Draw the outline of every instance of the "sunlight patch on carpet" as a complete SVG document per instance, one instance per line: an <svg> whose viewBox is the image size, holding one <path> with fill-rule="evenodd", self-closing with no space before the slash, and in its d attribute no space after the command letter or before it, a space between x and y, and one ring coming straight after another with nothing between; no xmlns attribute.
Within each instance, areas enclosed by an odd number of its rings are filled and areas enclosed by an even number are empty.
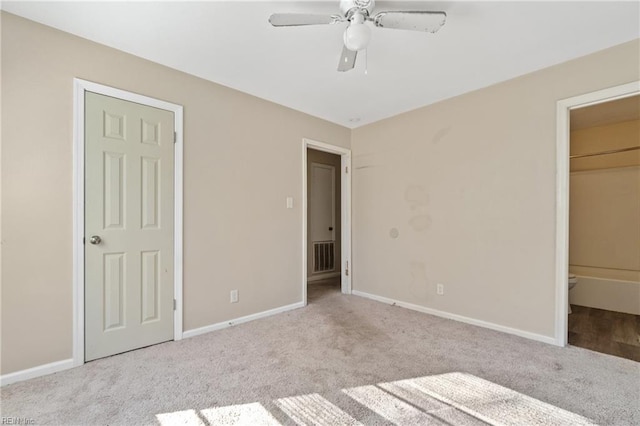
<svg viewBox="0 0 640 426"><path fill-rule="evenodd" d="M517 426L524 425L595 425L592 421L586 418L469 374L461 373L450 373L439 375L379 384L377 387L367 386L343 390L364 405L396 424L410 424L399 417L397 409L391 402L393 398L397 398L444 422L463 425L474 424L509 425ZM394 418L398 419L400 423L396 422Z"/></svg>
<svg viewBox="0 0 640 426"><path fill-rule="evenodd" d="M373 411L387 420L397 425L433 424L435 419L428 414L401 400L384 391L376 386L371 385L342 390L351 398Z"/></svg>
<svg viewBox="0 0 640 426"><path fill-rule="evenodd" d="M299 425L330 426L340 425L359 426L362 424L348 414L318 394L311 394L280 399L275 402L279 408Z"/></svg>
<svg viewBox="0 0 640 426"><path fill-rule="evenodd" d="M246 404L223 407L212 408L201 410L202 414L211 425L245 425L268 426L277 426L281 424L274 418L272 414L259 403Z"/></svg>
<svg viewBox="0 0 640 426"><path fill-rule="evenodd" d="M358 418L364 406L372 416L377 416L399 426L420 424L437 425L497 425L530 426L565 425L570 426L595 425L591 420L483 379L464 373L458 372L342 389L352 401L342 401L342 407L338 407L317 393L283 398L273 401L280 417L286 416L299 425L329 426L338 425L359 425L366 420ZM156 415L161 426L182 425L229 425L274 426L282 424L261 403L255 403L209 408L200 411L188 410Z"/></svg>
<svg viewBox="0 0 640 426"><path fill-rule="evenodd" d="M157 420L162 426L169 425L185 425L202 426L206 426L204 422L200 418L195 410L191 409L190 410L178 411L169 413L165 413L156 415Z"/></svg>
<svg viewBox="0 0 640 426"><path fill-rule="evenodd" d="M162 426L187 425L244 425L267 426L279 426L280 424L267 409L258 403L245 404L211 408L201 410L199 415L193 410L180 411L171 413L157 414L156 418ZM206 422L201 421L200 415Z"/></svg>

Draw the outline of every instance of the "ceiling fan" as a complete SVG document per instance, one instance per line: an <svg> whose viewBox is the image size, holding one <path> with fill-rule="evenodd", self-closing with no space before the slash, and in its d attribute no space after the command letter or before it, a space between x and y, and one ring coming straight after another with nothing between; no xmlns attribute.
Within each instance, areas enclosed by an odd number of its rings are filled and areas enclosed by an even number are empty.
<svg viewBox="0 0 640 426"><path fill-rule="evenodd" d="M441 11L383 11L372 15L376 0L340 0L340 8L341 14L327 15L296 13L275 13L270 16L269 21L273 27L284 27L314 25L333 24L347 22L349 23L343 35L344 45L337 71L348 71L354 68L357 52L366 48L371 38L371 29L366 25L367 21L372 22L374 26L382 28L410 30L435 33L443 26L446 20L446 13Z"/></svg>

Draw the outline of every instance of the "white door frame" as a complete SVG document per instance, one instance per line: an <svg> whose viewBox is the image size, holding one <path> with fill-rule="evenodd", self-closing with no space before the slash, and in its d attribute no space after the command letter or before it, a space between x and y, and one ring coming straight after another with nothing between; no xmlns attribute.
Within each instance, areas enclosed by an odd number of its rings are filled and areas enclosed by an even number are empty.
<svg viewBox="0 0 640 426"><path fill-rule="evenodd" d="M557 101L557 133L556 156L556 264L555 272L556 288L556 298L555 341L558 346L566 346L568 338L568 273L569 251L569 180L570 172L569 155L570 133L570 111L576 109L624 98L640 94L640 80L630 83L593 92Z"/></svg>
<svg viewBox="0 0 640 426"><path fill-rule="evenodd" d="M340 155L341 159L341 272L341 291L345 294L351 294L352 290L351 279L353 272L351 257L351 150L342 147L304 138L302 142L302 233L302 303L307 306L307 268L308 250L307 243L308 239L307 230L307 149L311 148L320 151ZM348 270L348 275L344 272Z"/></svg>
<svg viewBox="0 0 640 426"><path fill-rule="evenodd" d="M175 104L80 79L74 77L74 124L73 147L73 286L73 366L84 365L85 355L84 317L85 311L84 288L85 283L84 266L84 232L85 220L84 209L85 131L85 92L88 91L173 112L176 137L174 163L174 297L175 301L174 322L174 340L181 340L183 331L182 326L182 291L183 203L183 107Z"/></svg>

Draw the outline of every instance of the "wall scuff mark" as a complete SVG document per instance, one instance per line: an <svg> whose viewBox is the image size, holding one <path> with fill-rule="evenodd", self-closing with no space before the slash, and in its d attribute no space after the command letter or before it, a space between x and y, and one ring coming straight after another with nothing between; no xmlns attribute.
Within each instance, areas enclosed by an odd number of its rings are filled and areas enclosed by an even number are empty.
<svg viewBox="0 0 640 426"><path fill-rule="evenodd" d="M432 140L432 144L438 144L441 140L445 138L451 130L451 125L440 130L433 136Z"/></svg>
<svg viewBox="0 0 640 426"><path fill-rule="evenodd" d="M405 191L405 198L413 215L408 222L412 229L419 232L423 231L429 228L432 221L431 217L428 213L427 207L429 203L429 197L423 186L414 184L407 187Z"/></svg>

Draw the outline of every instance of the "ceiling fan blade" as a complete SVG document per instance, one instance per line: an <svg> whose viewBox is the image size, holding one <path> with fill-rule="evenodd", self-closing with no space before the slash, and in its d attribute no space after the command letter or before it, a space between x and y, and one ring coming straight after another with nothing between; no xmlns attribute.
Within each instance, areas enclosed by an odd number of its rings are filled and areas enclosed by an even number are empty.
<svg viewBox="0 0 640 426"><path fill-rule="evenodd" d="M421 31L433 33L437 32L445 23L446 19L446 12L416 11L390 11L388 12L380 12L370 19L378 27L385 28Z"/></svg>
<svg viewBox="0 0 640 426"><path fill-rule="evenodd" d="M311 14L289 13L274 13L269 17L269 21L273 27L301 26L310 25L335 24L334 23L344 20L340 16L334 15L319 15Z"/></svg>
<svg viewBox="0 0 640 426"><path fill-rule="evenodd" d="M357 55L357 51L353 51L349 50L346 46L343 46L343 50L340 59L338 67L338 71L343 72L348 71L354 68Z"/></svg>

